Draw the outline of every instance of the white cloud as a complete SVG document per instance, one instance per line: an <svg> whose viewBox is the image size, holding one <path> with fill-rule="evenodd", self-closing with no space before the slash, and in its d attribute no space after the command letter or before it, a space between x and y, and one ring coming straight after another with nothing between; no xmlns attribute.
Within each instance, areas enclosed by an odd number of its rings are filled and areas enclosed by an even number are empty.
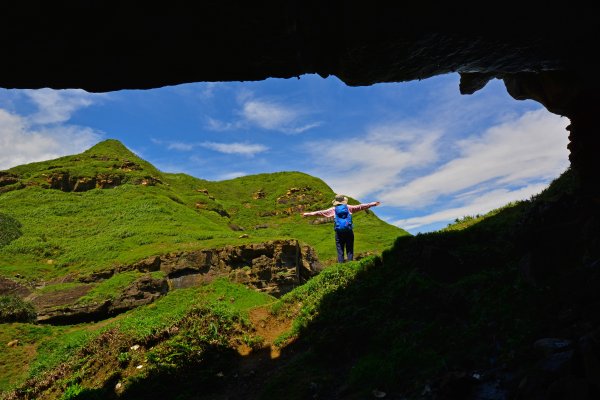
<svg viewBox="0 0 600 400"><path fill-rule="evenodd" d="M468 199L467 203L461 206L442 210L429 214L421 216L397 220L392 223L404 229L410 230L431 224L443 222L448 223L462 217L467 216L481 215L514 201L523 200L539 193L548 186L546 184L532 184L516 190L500 189L493 190L478 196L473 197Z"/></svg>
<svg viewBox="0 0 600 400"><path fill-rule="evenodd" d="M462 190L475 190L477 185L492 184L498 187L512 185L523 185L531 180L550 179L559 175L568 165L567 135L565 130L568 120L549 113L541 109L536 111L528 112L517 119L489 128L479 137L468 138L458 142L459 156L443 165L431 174L416 179L403 186L384 191L380 195L381 200L392 206L412 207L429 205L441 196L459 194Z"/></svg>
<svg viewBox="0 0 600 400"><path fill-rule="evenodd" d="M240 154L248 156L252 156L258 153L267 151L268 147L259 144L239 143L228 143L206 142L202 142L200 146L219 152L227 154Z"/></svg>
<svg viewBox="0 0 600 400"><path fill-rule="evenodd" d="M250 156L263 152L270 150L268 147L260 144L244 143L239 142L227 143L212 142L208 141L204 142L189 143L176 141L168 142L157 139L151 139L153 143L163 146L170 150L184 151L188 152L200 147L206 148L215 151L226 154L239 154L252 157ZM198 158L193 156L193 161L198 161Z"/></svg>
<svg viewBox="0 0 600 400"><path fill-rule="evenodd" d="M33 124L47 124L60 123L68 121L74 112L81 108L90 106L94 103L94 99L102 97L102 94L91 94L82 90L76 89L62 90L41 89L37 90L26 90L22 92L39 108L37 112L28 117L29 121Z"/></svg>
<svg viewBox="0 0 600 400"><path fill-rule="evenodd" d="M286 133L296 134L304 132L313 128L315 128L321 125L321 122L316 122L312 123L308 123L303 125L292 127L293 126L288 127L284 127L279 130L281 130Z"/></svg>
<svg viewBox="0 0 600 400"><path fill-rule="evenodd" d="M294 108L275 103L262 100L250 99L243 103L241 114L247 121L264 129L275 130L290 134L300 133L319 126L321 122L311 122L307 123L300 121L306 112L299 108Z"/></svg>
<svg viewBox="0 0 600 400"><path fill-rule="evenodd" d="M251 100L244 103L242 113L246 119L266 129L276 129L291 122L296 118L296 114L292 111L281 106L256 100Z"/></svg>
<svg viewBox="0 0 600 400"><path fill-rule="evenodd" d="M179 142L172 142L168 143L167 147L169 150L188 151L192 151L195 146L194 144Z"/></svg>
<svg viewBox="0 0 600 400"><path fill-rule="evenodd" d="M223 121L210 117L207 120L207 128L214 131L225 131L236 130L241 129L245 127L245 121L237 121L229 122Z"/></svg>
<svg viewBox="0 0 600 400"><path fill-rule="evenodd" d="M97 98L103 97L103 95L90 94L82 90L62 90L41 89L37 90L25 90L19 93L26 96L38 109L30 115L19 115L0 108L0 169L7 169L17 165L56 158L66 155L82 152L102 139L103 134L90 128L73 125L65 124L78 109L92 105Z"/></svg>
<svg viewBox="0 0 600 400"><path fill-rule="evenodd" d="M0 109L0 170L28 163L56 158L66 155L80 153L101 140L101 134L89 128L70 125L47 127L30 128L30 124L27 118Z"/></svg>
<svg viewBox="0 0 600 400"><path fill-rule="evenodd" d="M286 105L272 99L261 99L255 98L254 93L247 89L239 89L236 94L235 99L241 108L233 112L238 116L230 120L223 120L208 116L206 119L206 128L210 130L220 132L247 129L251 127L259 127L263 129L277 131L289 134L298 134L320 126L322 122L306 119L312 112L303 106L291 105Z"/></svg>
<svg viewBox="0 0 600 400"><path fill-rule="evenodd" d="M362 201L378 200L401 215L401 208L424 209L424 215L396 220L395 224L405 229L414 229L450 221L467 215L482 214L513 201L526 199L544 189L549 181L562 173L568 166L568 136L565 129L569 120L540 109L519 114L505 112L492 127L484 128L483 133L453 142L461 134L456 132L462 113L457 111L453 121L438 118L418 119L408 122L383 124L369 129L361 136L354 135L338 139L307 143L308 150L316 167L311 173L323 178L336 192L348 194ZM478 125L489 123L489 115L482 114L480 123L475 116L468 129L476 131ZM451 119L450 113L444 113Z"/></svg>
<svg viewBox="0 0 600 400"><path fill-rule="evenodd" d="M201 98L208 99L212 98L214 95L215 89L222 83L218 82L205 82L197 84L199 85L199 93Z"/></svg>
<svg viewBox="0 0 600 400"><path fill-rule="evenodd" d="M410 169L420 168L429 165L437 160L437 142L440 136L440 132L436 130L429 130L401 124L389 124L372 127L365 136L352 136L307 143L306 149L311 155L315 163L321 166L315 174L330 183L335 192L348 194L353 197L360 198L368 194L380 191L385 187L398 185L404 172Z"/></svg>

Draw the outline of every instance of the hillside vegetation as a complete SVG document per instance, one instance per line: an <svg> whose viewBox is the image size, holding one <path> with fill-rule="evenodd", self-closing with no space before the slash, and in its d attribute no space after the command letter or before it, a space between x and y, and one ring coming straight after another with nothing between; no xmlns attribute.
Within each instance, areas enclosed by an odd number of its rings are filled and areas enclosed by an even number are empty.
<svg viewBox="0 0 600 400"><path fill-rule="evenodd" d="M22 322L2 324L0 341L10 344L0 360L4 399L288 399L295 400L319 398L353 400L373 398L408 399L502 400L507 399L595 399L599 397L600 333L600 210L597 197L586 195L569 169L538 196L481 215L462 218L441 231L413 236L400 234L386 250L350 263L334 264L278 299L222 278L206 285L172 291L156 301L102 321L68 326L49 326ZM239 224L255 223L244 205L234 214L234 203L218 200L223 209ZM12 233L8 247L27 234L27 224L10 213ZM294 218L287 208L298 207L299 203L274 206L281 213L264 218ZM277 201L298 192L281 189L272 198ZM219 199L229 196L206 184L209 195ZM252 196L258 191L247 188L231 197ZM182 194L189 178L182 176L177 192ZM314 208L326 207L330 196L326 194ZM181 194L182 205L195 210ZM361 221L375 217L366 213Z"/></svg>
<svg viewBox="0 0 600 400"><path fill-rule="evenodd" d="M299 217L302 211L329 207L334 194L324 181L299 172L285 172L247 176L226 181L212 182L181 174L163 173L133 154L118 141L108 139L80 154L48 161L19 166L0 173L0 224L5 232L0 237L0 274L8 277L21 276L30 281L60 277L72 273L82 274L105 269L111 265L132 263L153 255L192 249L213 248L230 244L254 243L283 238L295 238L314 247L321 262L331 262L335 255L331 224L311 225L311 220ZM390 246L395 237L408 233L379 219L369 211L356 214L357 253L377 253Z"/></svg>
<svg viewBox="0 0 600 400"><path fill-rule="evenodd" d="M359 399L381 397L412 399L596 399L600 394L598 381L600 316L600 216L597 200L582 193L571 171L567 171L543 192L530 200L515 203L481 216L463 218L442 231L399 238L382 256L354 265L345 264L327 271L282 298L273 308L275 315L287 315L295 320L290 336L300 338L294 345L304 348L303 357L290 365L283 365L276 376L268 379L260 399L287 398L301 399L316 396L320 398Z"/></svg>
<svg viewBox="0 0 600 400"><path fill-rule="evenodd" d="M248 176L221 182L211 182L186 175L161 172L114 140L106 140L80 154L16 167L0 173L0 317L0 343L8 344L7 351L0 354L0 391L25 383L26 396L56 398L78 395L82 377L60 378L59 386L43 396L34 389L47 378L56 385L56 369L82 366L67 363L98 363L93 354L82 355L82 351L109 336L119 338L110 349L122 354L113 370L126 369L139 359L127 354L127 346L174 340L175 346L184 345L171 334L179 330L184 337L197 329L209 329L210 342L219 341L223 346L233 343L250 349L267 345L250 327L248 310L277 299L223 279L191 289L171 290L159 300L116 317L76 325L56 326L35 324L35 311L29 300L44 298L50 299L50 310L72 310L82 306L92 308L116 297L140 280L159 282L165 278L163 271L114 270L115 266L134 265L147 257L294 238L315 249L320 261L326 265L334 264L335 252L331 223L313 224L314 219L301 218L301 212L329 207L334 193L322 180L297 172L286 172ZM395 237L408 233L382 221L369 211L356 214L358 257L379 253L392 244ZM179 368L166 343L162 355L154 359L159 364ZM215 318L207 327L198 328L198 315L209 315ZM214 324L236 325L232 331L223 332ZM198 356L202 340L188 349ZM110 365L114 361L111 355L100 362ZM115 377L104 376L96 381Z"/></svg>

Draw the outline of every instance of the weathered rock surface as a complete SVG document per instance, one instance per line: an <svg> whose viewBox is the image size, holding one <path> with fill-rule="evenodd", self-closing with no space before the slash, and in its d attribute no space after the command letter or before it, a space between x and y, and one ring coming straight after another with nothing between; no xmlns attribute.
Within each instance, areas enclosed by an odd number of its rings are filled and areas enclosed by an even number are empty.
<svg viewBox="0 0 600 400"><path fill-rule="evenodd" d="M166 255L145 260L137 264L137 268L155 268L166 273L173 287L185 287L202 282L208 282L218 277L229 277L233 280L247 285L257 290L267 292L276 296L286 293L294 287L303 283L312 276L319 272L322 268L313 249L308 246L301 246L296 240L282 241L284 240L238 246L229 246L219 249L214 249L183 253Z"/></svg>
<svg viewBox="0 0 600 400"><path fill-rule="evenodd" d="M84 285L68 290L35 297L31 300L37 309L37 321L42 323L63 324L69 324L94 321L100 320L143 305L151 303L168 292L168 285L166 279L155 279L149 276L143 276L135 281L114 298L88 304L78 304L77 300L92 289L91 285Z"/></svg>
<svg viewBox="0 0 600 400"><path fill-rule="evenodd" d="M256 290L279 296L286 293L318 273L322 268L313 249L308 246L302 246L297 240L280 240L261 243L168 254L151 257L130 265L125 265L75 278L81 284L64 290L30 295L28 299L36 306L38 322L58 324L67 324L100 320L154 301L164 295L171 289L183 288L204 284L220 277L225 277ZM167 275L167 279L155 279L148 276L141 277L113 298L93 303L79 303L79 299L93 289L94 284L126 271L152 272L161 270ZM7 292L21 290L23 297L31 293L17 286L15 282L6 279L0 281Z"/></svg>
<svg viewBox="0 0 600 400"><path fill-rule="evenodd" d="M19 283L14 280L4 277L0 276L0 295L15 295L21 297L25 297L31 293L31 289L28 287Z"/></svg>
<svg viewBox="0 0 600 400"><path fill-rule="evenodd" d="M18 182L19 180L18 176L8 173L9 172L0 171L0 187L1 187L14 184Z"/></svg>
<svg viewBox="0 0 600 400"><path fill-rule="evenodd" d="M120 185L129 179L125 174L117 173L102 173L95 176L73 176L65 172L58 172L46 175L46 182L51 189L56 189L67 192L81 192L91 190L96 188L103 189L109 189ZM152 186L162 182L154 177L148 176L137 180L128 182L130 183L148 186ZM125 172L135 170L140 168L120 168Z"/></svg>

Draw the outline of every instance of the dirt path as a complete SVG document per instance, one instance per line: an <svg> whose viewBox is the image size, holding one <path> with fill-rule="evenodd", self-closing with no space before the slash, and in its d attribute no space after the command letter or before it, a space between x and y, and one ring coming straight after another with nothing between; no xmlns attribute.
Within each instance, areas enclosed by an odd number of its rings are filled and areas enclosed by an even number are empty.
<svg viewBox="0 0 600 400"><path fill-rule="evenodd" d="M280 348L274 345L274 341L282 334L291 329L291 320L281 320L269 313L270 305L249 310L249 318L255 330L255 334L263 339L260 348L251 348L246 345L239 346L237 350L241 357L235 369L225 374L224 379L228 379L228 382L220 393L213 393L205 399L218 400L245 399L249 400L257 398L263 390L265 382L285 364L290 360L291 354L282 353Z"/></svg>
<svg viewBox="0 0 600 400"><path fill-rule="evenodd" d="M267 306L257 308L251 309L249 313L250 320L256 330L256 334L263 339L263 348L269 348L271 360L280 357L280 348L274 345L274 341L282 334L291 329L291 320L284 320L278 319L269 312L269 307ZM243 355L247 355L241 352L239 353Z"/></svg>

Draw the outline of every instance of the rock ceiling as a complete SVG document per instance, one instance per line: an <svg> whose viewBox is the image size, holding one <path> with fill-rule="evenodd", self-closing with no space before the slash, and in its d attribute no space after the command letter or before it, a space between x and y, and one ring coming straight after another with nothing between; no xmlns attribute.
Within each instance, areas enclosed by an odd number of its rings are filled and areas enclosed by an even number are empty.
<svg viewBox="0 0 600 400"><path fill-rule="evenodd" d="M80 88L93 92L104 92L130 88L145 89L190 82L263 80L270 77L289 78L313 72L323 76L334 75L350 86L416 80L447 73L461 73L460 92L467 95L482 88L490 78L502 78L510 94L517 99L535 99L552 112L570 117L571 161L576 168L600 170L595 156L600 148L600 141L591 124L591 117L596 113L599 93L597 51L600 26L597 13L592 6L578 6L573 2L538 7L521 4L515 8L505 2L490 10L454 2L433 6L424 2L399 2L391 7L372 2L356 6L342 1L284 1L247 2L211 1L191 8L188 2L174 0L167 3L91 1L52 2L42 1L15 2L3 6L0 15L0 47L3 51L0 66L0 88Z"/></svg>

